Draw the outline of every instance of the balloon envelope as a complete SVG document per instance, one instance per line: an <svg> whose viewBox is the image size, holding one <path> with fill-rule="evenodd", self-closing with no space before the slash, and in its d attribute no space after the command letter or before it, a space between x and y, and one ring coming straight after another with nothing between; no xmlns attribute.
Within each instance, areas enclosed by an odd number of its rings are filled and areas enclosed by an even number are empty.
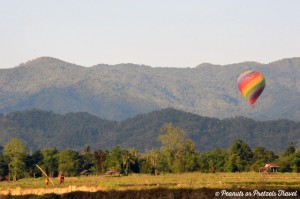
<svg viewBox="0 0 300 199"><path fill-rule="evenodd" d="M252 70L250 70L243 73L239 76L237 80L238 84L238 87L241 93L248 101L251 105L253 105L259 97L263 91L265 87L265 82L266 84L265 78L262 73Z"/></svg>

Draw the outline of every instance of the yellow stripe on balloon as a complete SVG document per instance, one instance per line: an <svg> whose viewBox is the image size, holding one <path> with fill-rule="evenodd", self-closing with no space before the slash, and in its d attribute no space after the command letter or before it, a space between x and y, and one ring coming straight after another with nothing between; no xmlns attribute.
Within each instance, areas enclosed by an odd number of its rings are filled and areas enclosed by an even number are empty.
<svg viewBox="0 0 300 199"><path fill-rule="evenodd" d="M261 75L256 78L250 81L244 88L242 92L242 94L246 99L246 96L247 92L257 84L265 78Z"/></svg>
<svg viewBox="0 0 300 199"><path fill-rule="evenodd" d="M247 100L251 94L258 88L265 84L264 79L258 82L247 92L245 97L246 97Z"/></svg>

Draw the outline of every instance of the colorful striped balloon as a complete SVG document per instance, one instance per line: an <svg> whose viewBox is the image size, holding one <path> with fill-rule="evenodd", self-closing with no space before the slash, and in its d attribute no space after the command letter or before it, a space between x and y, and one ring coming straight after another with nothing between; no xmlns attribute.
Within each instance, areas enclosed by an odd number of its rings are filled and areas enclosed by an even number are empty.
<svg viewBox="0 0 300 199"><path fill-rule="evenodd" d="M266 83L265 79L262 73L252 70L250 70L243 73L239 76L237 80L238 84L238 87L243 96L246 98L253 108L253 105L259 97L263 91L265 87L265 83Z"/></svg>

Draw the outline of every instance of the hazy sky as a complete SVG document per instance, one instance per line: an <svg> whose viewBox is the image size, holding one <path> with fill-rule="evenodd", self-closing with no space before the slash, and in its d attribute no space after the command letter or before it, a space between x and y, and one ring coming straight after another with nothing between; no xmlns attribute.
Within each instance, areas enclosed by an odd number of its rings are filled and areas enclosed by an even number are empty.
<svg viewBox="0 0 300 199"><path fill-rule="evenodd" d="M300 57L300 0L294 0L157 0L102 0L0 0L0 68L13 67L34 58L45 56L50 56L83 66L90 66L102 63L110 64L127 63L132 63L166 67L193 67L204 62L222 65L246 61L254 61L267 63L284 58Z"/></svg>

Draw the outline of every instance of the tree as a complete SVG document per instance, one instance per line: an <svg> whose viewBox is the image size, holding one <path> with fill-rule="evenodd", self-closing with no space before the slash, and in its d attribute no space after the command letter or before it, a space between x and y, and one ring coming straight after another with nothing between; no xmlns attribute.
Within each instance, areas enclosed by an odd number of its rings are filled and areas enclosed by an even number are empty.
<svg viewBox="0 0 300 199"><path fill-rule="evenodd" d="M196 149L195 145L193 141L188 139L189 140L186 140L184 144L184 148L180 155L176 160L178 160L178 163L181 164L180 168L180 172L186 172L195 171L197 166L197 156Z"/></svg>
<svg viewBox="0 0 300 199"><path fill-rule="evenodd" d="M58 174L58 156L57 156L59 152L58 151L56 148L44 148L46 149L42 149L41 151L43 158L42 162L42 166L49 175L51 177L56 176L54 175Z"/></svg>
<svg viewBox="0 0 300 199"><path fill-rule="evenodd" d="M12 174L14 180L17 180L17 178L24 176L26 168L25 159L28 154L28 149L27 147L21 139L17 138L13 138L12 140L5 145L5 156L6 156L8 160L9 175L9 179L10 179Z"/></svg>
<svg viewBox="0 0 300 199"><path fill-rule="evenodd" d="M230 147L228 153L228 158L225 165L227 171L233 172L240 171L244 171L248 170L250 165L252 161L253 154L248 144L247 144L241 140L235 140L233 144Z"/></svg>
<svg viewBox="0 0 300 199"><path fill-rule="evenodd" d="M224 167L228 156L226 151L218 148L216 148L211 152L207 152L199 156L198 161L199 167L201 171L212 172L212 173L217 172L221 172L225 171L225 169Z"/></svg>
<svg viewBox="0 0 300 199"><path fill-rule="evenodd" d="M139 173L140 170L139 165L139 161L140 155L138 150L134 148L129 148L131 149L128 149L129 154L130 153L132 160L131 164L129 166L130 171L134 172L135 173Z"/></svg>
<svg viewBox="0 0 300 199"><path fill-rule="evenodd" d="M181 129L177 128L172 125L174 124L168 123L161 129L162 135L158 138L160 139L162 143L162 148L161 146L162 153L166 161L169 172L179 172L180 170L180 164L177 163L181 161L179 160L178 160L180 152L183 151L184 146L184 142L187 140L186 132ZM178 159L175 161L176 157Z"/></svg>
<svg viewBox="0 0 300 199"><path fill-rule="evenodd" d="M252 170L256 170L256 172L259 168L260 167L268 163L271 163L275 161L277 157L272 150L271 152L263 147L256 147L254 151L253 152L253 163L251 167Z"/></svg>
<svg viewBox="0 0 300 199"><path fill-rule="evenodd" d="M300 151L297 151L295 152L292 145L290 145L283 155L284 156L282 156L276 160L277 165L278 163L279 169L280 171L285 172L300 172Z"/></svg>
<svg viewBox="0 0 300 199"><path fill-rule="evenodd" d="M128 175L129 169L129 167L130 165L135 163L135 157L127 150L123 150L121 155L122 161L122 166L124 171L126 175Z"/></svg>
<svg viewBox="0 0 300 199"><path fill-rule="evenodd" d="M232 172L244 171L243 170L241 157L237 154L234 153L229 155L224 167L225 169L225 171Z"/></svg>
<svg viewBox="0 0 300 199"><path fill-rule="evenodd" d="M209 166L209 160L210 162L209 156L207 151L206 153L198 154L197 158L198 170L202 172L208 172L210 167Z"/></svg>
<svg viewBox="0 0 300 199"><path fill-rule="evenodd" d="M91 151L91 150L90 146L87 146L82 153L81 158L82 163L81 164L81 168L84 170L89 170L94 172L95 170L95 166L94 155Z"/></svg>
<svg viewBox="0 0 300 199"><path fill-rule="evenodd" d="M79 153L70 149L68 149L61 151L58 155L58 167L60 172L64 173L65 176L74 176L78 175L78 174L81 169Z"/></svg>
<svg viewBox="0 0 300 199"><path fill-rule="evenodd" d="M4 156L2 152L3 148L4 147L0 146L0 181L6 177L8 173L8 166L5 160Z"/></svg>
<svg viewBox="0 0 300 199"><path fill-rule="evenodd" d="M106 158L106 154L105 152L101 150L98 150L94 152L94 159L96 172L97 174L99 173L103 173L104 171L105 162Z"/></svg>
<svg viewBox="0 0 300 199"><path fill-rule="evenodd" d="M192 140L187 139L187 135L185 131L177 127L175 127L170 123L168 123L161 129L162 135L159 137L162 143L162 145L161 149L163 154L166 159L167 166L170 172L181 172L190 171L194 169L195 168L196 160L195 146Z"/></svg>
<svg viewBox="0 0 300 199"><path fill-rule="evenodd" d="M158 172L159 171L168 171L167 164L167 162L164 156L164 155L161 150L157 149L151 149L147 155L147 160L150 164L151 168L151 173L154 174Z"/></svg>
<svg viewBox="0 0 300 199"><path fill-rule="evenodd" d="M273 151L270 151L263 147L256 147L253 153L253 160L254 162L261 161L265 163L270 163L274 161L277 157L274 153Z"/></svg>
<svg viewBox="0 0 300 199"><path fill-rule="evenodd" d="M36 150L31 156L27 156L26 161L27 168L29 172L29 175L34 177L35 179L36 175L41 176L42 174L40 170L36 167L37 163L39 165L41 164L43 160L43 156L41 151L40 150Z"/></svg>
<svg viewBox="0 0 300 199"><path fill-rule="evenodd" d="M300 152L296 153L294 153L292 161L292 168L293 172L295 172L299 173L300 171Z"/></svg>
<svg viewBox="0 0 300 199"><path fill-rule="evenodd" d="M174 127L173 124L169 123L168 122L161 130L162 134L159 138L162 143L163 146L162 147L163 150L173 151L173 152L181 150L184 148L184 144L187 139L187 136L185 131L177 127Z"/></svg>
<svg viewBox="0 0 300 199"><path fill-rule="evenodd" d="M117 146L113 148L112 149L108 155L106 160L105 165L107 169L113 169L111 170L121 171L122 169L122 157L123 149L119 146Z"/></svg>
<svg viewBox="0 0 300 199"><path fill-rule="evenodd" d="M154 170L150 164L149 160L148 162L146 156L146 155L143 154L143 156L142 154L139 160L139 171L140 173L153 174L154 172Z"/></svg>
<svg viewBox="0 0 300 199"><path fill-rule="evenodd" d="M276 163L279 167L279 171L284 172L291 172L292 170L292 160L291 156L282 156L276 160Z"/></svg>
<svg viewBox="0 0 300 199"><path fill-rule="evenodd" d="M139 161L140 167L140 171L143 173L155 174L155 171L157 174L158 170L162 171L166 171L164 169L165 167L162 162L163 160L161 151L158 149L151 149L150 151L143 155Z"/></svg>
<svg viewBox="0 0 300 199"><path fill-rule="evenodd" d="M294 154L296 150L293 143L291 143L288 147L284 153L284 156L288 156L293 154L293 152Z"/></svg>

